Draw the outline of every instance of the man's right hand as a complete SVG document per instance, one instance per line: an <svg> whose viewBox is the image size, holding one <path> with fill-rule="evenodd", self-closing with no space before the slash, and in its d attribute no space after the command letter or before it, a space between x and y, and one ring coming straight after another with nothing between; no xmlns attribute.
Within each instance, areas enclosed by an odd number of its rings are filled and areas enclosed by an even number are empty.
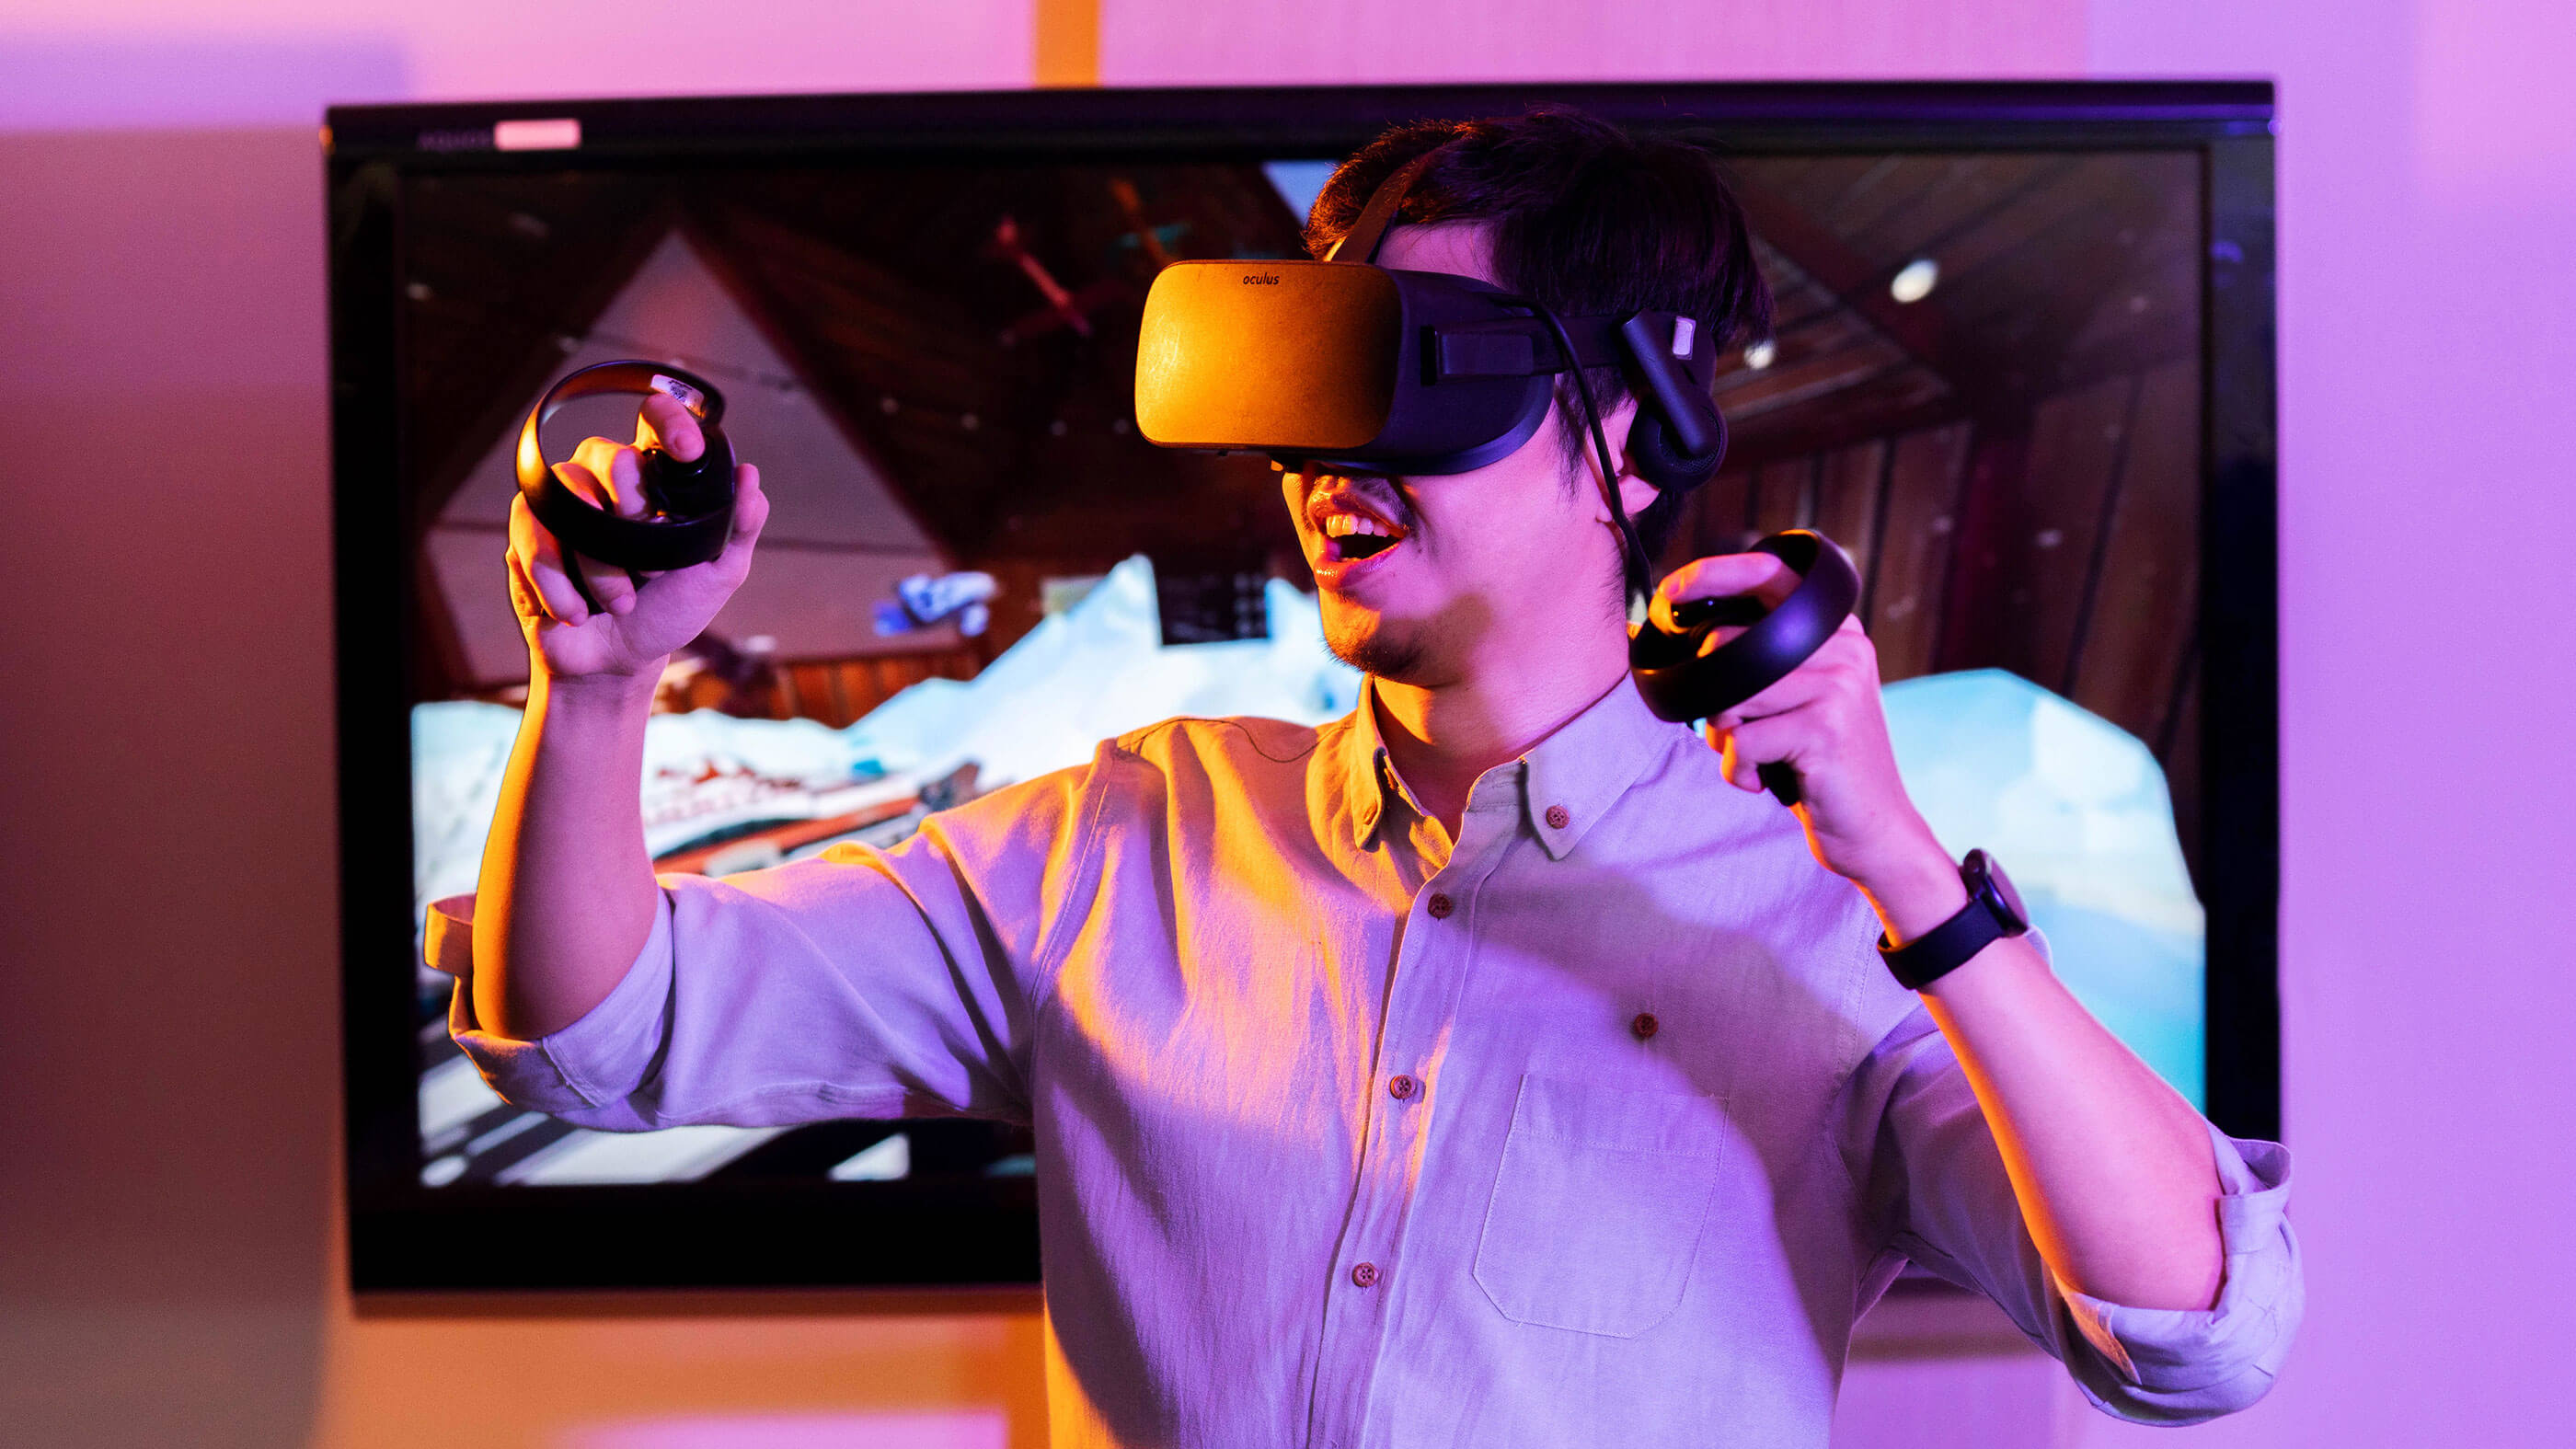
<svg viewBox="0 0 2576 1449"><path fill-rule="evenodd" d="M565 552L554 535L535 519L522 496L512 498L507 556L512 601L531 652L531 667L558 678L591 675L658 675L671 653L702 634L747 575L753 548L768 511L755 467L738 465L732 530L719 557L687 568L630 577L626 570ZM705 449L697 419L668 396L656 394L644 400L632 445L591 436L555 471L566 486L589 502L631 518L643 512L640 447L658 442L680 461L696 459ZM596 614L584 604L566 568L577 567L606 612Z"/></svg>

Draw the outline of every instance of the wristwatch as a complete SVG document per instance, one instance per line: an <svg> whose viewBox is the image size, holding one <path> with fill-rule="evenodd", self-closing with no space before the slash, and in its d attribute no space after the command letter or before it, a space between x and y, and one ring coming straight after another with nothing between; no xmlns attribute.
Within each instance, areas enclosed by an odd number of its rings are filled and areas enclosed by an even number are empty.
<svg viewBox="0 0 2576 1449"><path fill-rule="evenodd" d="M1945 922L1901 947L1892 946L1882 932L1877 948L1896 980L1917 992L1969 960L1998 938L2020 936L2030 928L2023 903L1998 862L1981 850L1970 850L1961 867L1961 878L1971 900Z"/></svg>

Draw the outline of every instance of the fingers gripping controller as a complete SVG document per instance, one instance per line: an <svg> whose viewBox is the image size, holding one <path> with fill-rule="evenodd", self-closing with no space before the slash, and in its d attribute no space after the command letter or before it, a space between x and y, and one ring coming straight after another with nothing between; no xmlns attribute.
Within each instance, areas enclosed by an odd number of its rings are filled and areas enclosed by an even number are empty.
<svg viewBox="0 0 2576 1449"><path fill-rule="evenodd" d="M1858 575L1841 549L1819 533L1801 529L1772 534L1753 545L1752 551L1770 554L1803 575L1798 587L1768 614L1747 596L1688 601L1672 610L1677 630L1664 630L1651 623L1631 626L1631 670L1642 697L1657 716L1674 722L1710 718L1745 702L1793 672L1830 639L1855 607L1861 587ZM1794 770L1777 763L1760 766L1761 779L1784 804L1795 805L1802 796ZM1719 629L1748 626L1737 638L1720 643Z"/></svg>
<svg viewBox="0 0 2576 1449"><path fill-rule="evenodd" d="M721 393L699 376L665 364L623 360L582 368L553 385L530 412L522 428L516 454L516 482L533 515L569 552L633 571L664 571L706 562L722 553L733 523L735 464L733 450L720 425L725 405ZM587 396L657 393L672 397L699 420L705 447L697 459L683 462L656 445L641 449L644 516L628 518L591 504L564 483L542 451L538 428L565 403ZM571 580L588 605L598 608L578 568L569 568Z"/></svg>

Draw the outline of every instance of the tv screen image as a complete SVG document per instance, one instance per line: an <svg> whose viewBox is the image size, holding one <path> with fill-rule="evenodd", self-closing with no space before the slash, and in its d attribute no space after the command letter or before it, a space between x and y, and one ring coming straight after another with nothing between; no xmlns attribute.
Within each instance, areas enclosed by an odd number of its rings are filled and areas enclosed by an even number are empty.
<svg viewBox="0 0 2576 1449"><path fill-rule="evenodd" d="M656 870L718 875L898 843L931 812L1090 757L1098 740L1181 713L1327 722L1355 706L1360 677L1325 649L1312 584L1266 459L1164 451L1137 435L1131 401L1139 315L1156 271L1178 259L1299 257L1305 211L1346 148L1285 137L1260 154L1227 147L986 145L967 151L625 151L384 168L377 206L396 238L377 378L392 454L367 480L391 499L408 585L402 785L409 814L408 1143L373 1155L375 1201L572 1200L585 1189L692 1189L734 1203L911 1186L947 1202L988 1189L1023 1213L1032 1142L1021 1125L954 1119L598 1133L500 1102L447 1037L451 981L417 959L430 903L473 889L528 676L502 566L517 425L550 382L588 363L638 357L685 366L726 392L726 429L773 503L749 581L660 681L640 797ZM2206 152L2194 144L1739 144L1711 135L1749 216L1778 320L1721 357L1714 393L1734 432L1727 467L1690 502L1662 568L1794 526L1823 530L1854 558L1901 771L1944 844L2005 860L2072 991L2195 1105L2209 1106L2210 822L2203 808L2212 194ZM633 427L632 398L576 402L546 427L549 456ZM905 1280L880 1266L820 1274L830 1281ZM392 1048L386 1031L351 1043L351 1061Z"/></svg>

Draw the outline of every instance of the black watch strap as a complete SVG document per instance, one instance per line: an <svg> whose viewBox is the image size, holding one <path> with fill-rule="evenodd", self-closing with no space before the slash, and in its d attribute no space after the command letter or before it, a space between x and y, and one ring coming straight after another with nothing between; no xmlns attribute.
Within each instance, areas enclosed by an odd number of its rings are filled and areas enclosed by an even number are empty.
<svg viewBox="0 0 2576 1449"><path fill-rule="evenodd" d="M1878 939L1879 953L1899 983L1918 992L1971 959L1998 938L2023 934L2028 928L2016 900L2000 894L1984 853L1972 851L1961 873L1971 899L1945 922L1901 947L1892 947L1883 932Z"/></svg>

